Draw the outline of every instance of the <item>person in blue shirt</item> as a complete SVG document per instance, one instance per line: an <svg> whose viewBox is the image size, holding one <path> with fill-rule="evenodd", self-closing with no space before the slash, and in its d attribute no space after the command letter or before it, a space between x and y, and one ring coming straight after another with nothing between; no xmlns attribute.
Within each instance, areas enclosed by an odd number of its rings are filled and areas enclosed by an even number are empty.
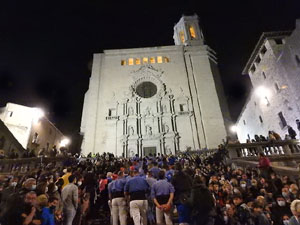
<svg viewBox="0 0 300 225"><path fill-rule="evenodd" d="M129 198L130 202L130 213L133 219L135 225L147 225L147 216L148 202L146 197L147 191L148 193L150 189L148 184L144 178L138 175L140 174L135 169L134 173L134 177L128 180L125 185L124 192L125 190L125 195Z"/></svg>
<svg viewBox="0 0 300 225"><path fill-rule="evenodd" d="M169 166L169 168L166 172L166 176L165 174L167 180L169 181L167 182L171 182L171 180L174 174L173 166Z"/></svg>
<svg viewBox="0 0 300 225"><path fill-rule="evenodd" d="M56 207L58 204L58 199L55 197L50 197L48 201L48 207L44 207L42 210L42 216L41 214L42 220L42 225L55 225L54 210L55 212Z"/></svg>
<svg viewBox="0 0 300 225"><path fill-rule="evenodd" d="M109 182L108 188L108 192L110 201L112 208L111 207L112 213L112 217L113 225L118 225L119 219L120 221L120 225L126 225L127 223L127 217L126 202L124 192L124 188L126 183L126 179L124 177L124 173L120 171L118 173L118 178L110 183Z"/></svg>
<svg viewBox="0 0 300 225"><path fill-rule="evenodd" d="M158 163L157 162L153 162L153 167L148 171L152 172L153 177L156 179L158 178L158 174L160 171L160 169L158 167Z"/></svg>
<svg viewBox="0 0 300 225"><path fill-rule="evenodd" d="M162 169L157 176L159 180L154 183L151 190L151 196L156 206L156 221L158 225L166 223L168 225L173 225L172 221L171 208L175 190L172 184L168 182L165 178L165 173Z"/></svg>

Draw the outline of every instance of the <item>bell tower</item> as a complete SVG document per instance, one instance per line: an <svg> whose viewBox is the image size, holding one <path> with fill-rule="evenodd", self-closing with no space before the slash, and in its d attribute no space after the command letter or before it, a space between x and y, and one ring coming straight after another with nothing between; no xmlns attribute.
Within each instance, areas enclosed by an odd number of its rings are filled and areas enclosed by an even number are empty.
<svg viewBox="0 0 300 225"><path fill-rule="evenodd" d="M181 45L188 46L203 45L204 40L202 32L200 29L199 24L198 17L196 14L192 16L185 16L183 15L179 21L174 27L174 34L173 38L174 38L175 45Z"/></svg>

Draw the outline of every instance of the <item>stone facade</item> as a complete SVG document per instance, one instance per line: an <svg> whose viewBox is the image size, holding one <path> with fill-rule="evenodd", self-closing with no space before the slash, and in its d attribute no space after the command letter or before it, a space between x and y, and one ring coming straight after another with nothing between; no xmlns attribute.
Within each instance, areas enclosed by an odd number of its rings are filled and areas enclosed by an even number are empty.
<svg viewBox="0 0 300 225"><path fill-rule="evenodd" d="M224 119L228 122L230 118L216 66L215 53L207 46L203 44L203 38L198 23L198 16L183 16L174 29L175 46L168 46L130 49L106 50L102 53L94 55L92 73L88 90L85 95L81 127L81 131L84 135L82 147L83 154L108 152L128 157L137 154L141 156L151 153L169 154L189 149L216 148L227 135Z"/></svg>
<svg viewBox="0 0 300 225"><path fill-rule="evenodd" d="M300 41L300 20L296 20L296 29L292 32L279 32L263 33L243 72L245 74L249 74L254 90L250 93L249 98L237 121L237 134L240 141L245 143L248 138L253 139L255 134L267 136L269 131L272 130L278 133L284 138L289 124L297 132L296 119L300 119Z"/></svg>
<svg viewBox="0 0 300 225"><path fill-rule="evenodd" d="M4 153L6 156L10 154L12 151L13 150L20 156L24 153L24 149L22 146L9 130L1 120L0 121L0 151L4 151Z"/></svg>
<svg viewBox="0 0 300 225"><path fill-rule="evenodd" d="M0 112L0 118L5 125L18 141L24 149L35 149L37 153L37 151L42 148L46 149L51 148L54 144L58 148L60 147L60 143L65 137L46 117L42 117L37 119L37 115L38 109L11 103L7 103L6 107L2 108Z"/></svg>

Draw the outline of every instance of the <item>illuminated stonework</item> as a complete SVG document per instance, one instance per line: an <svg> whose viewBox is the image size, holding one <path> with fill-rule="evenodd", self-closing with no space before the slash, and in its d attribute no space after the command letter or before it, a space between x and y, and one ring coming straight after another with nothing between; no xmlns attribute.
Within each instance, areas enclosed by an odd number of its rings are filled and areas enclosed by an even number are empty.
<svg viewBox="0 0 300 225"><path fill-rule="evenodd" d="M104 53L94 55L92 73L88 90L85 96L81 127L81 131L84 136L82 148L84 154L101 152L111 152L117 155L130 156L137 154L143 156L152 153L170 154L191 149L216 148L226 136L224 117L228 120L224 105L225 101L222 97L220 82L217 71L214 53L209 47L201 43L202 39L197 35L195 40L191 41L190 36L185 44L180 43L173 46L167 46L129 49L105 50ZM194 25L196 33L200 30L196 16L182 18L178 24L182 25L188 22L186 27L180 27L189 33L189 25ZM178 37L178 33L174 30L174 36Z"/></svg>

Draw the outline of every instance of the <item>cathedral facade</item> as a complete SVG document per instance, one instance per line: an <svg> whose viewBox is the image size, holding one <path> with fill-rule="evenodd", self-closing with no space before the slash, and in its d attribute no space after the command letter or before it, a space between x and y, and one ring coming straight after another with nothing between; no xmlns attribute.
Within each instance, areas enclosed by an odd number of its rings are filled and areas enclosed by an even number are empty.
<svg viewBox="0 0 300 225"><path fill-rule="evenodd" d="M127 49L107 50L99 54L94 54L92 72L90 79L89 88L85 95L81 126L83 137L82 150L83 154L110 152L119 156L131 157L136 154L143 156L151 154L174 154L179 151L216 148L228 134L226 128L230 118L217 67L215 52L205 45L198 21L198 16L183 16L174 28L174 36L175 46L169 46Z"/></svg>

